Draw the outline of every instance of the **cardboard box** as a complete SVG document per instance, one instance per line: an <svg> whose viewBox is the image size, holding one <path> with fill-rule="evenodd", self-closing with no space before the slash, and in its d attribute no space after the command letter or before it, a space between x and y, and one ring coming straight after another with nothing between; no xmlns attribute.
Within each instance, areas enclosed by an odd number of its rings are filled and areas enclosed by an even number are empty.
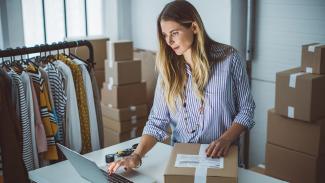
<svg viewBox="0 0 325 183"><path fill-rule="evenodd" d="M105 71L103 70L94 70L94 72L98 88L99 89L101 89L103 86L104 81L105 83Z"/></svg>
<svg viewBox="0 0 325 183"><path fill-rule="evenodd" d="M101 91L102 100L101 100L104 105L108 105L109 107L118 108L125 108L127 107L140 105L146 103L146 84L147 83L143 82L142 83L138 83L125 85L114 85L110 86L105 83L104 82L103 87Z"/></svg>
<svg viewBox="0 0 325 183"><path fill-rule="evenodd" d="M302 72L300 72L300 68L296 68L276 73L276 90L275 111L280 114L291 118L310 122L324 118L325 118L325 103L323 99L325 91L325 75L319 75Z"/></svg>
<svg viewBox="0 0 325 183"><path fill-rule="evenodd" d="M140 127L145 126L146 122L147 122L147 118L144 118L127 121L119 122L121 121L116 121L107 117L103 116L103 127L109 129L113 130L113 131L122 133L123 132L131 131L133 127Z"/></svg>
<svg viewBox="0 0 325 183"><path fill-rule="evenodd" d="M137 83L141 82L141 61L139 60L122 61L118 62L115 62L107 60L105 62L105 78L106 82L115 85L120 85L124 84Z"/></svg>
<svg viewBox="0 0 325 183"><path fill-rule="evenodd" d="M133 42L128 40L122 40L118 41L109 41L109 51L110 55L109 59L115 61L132 60L133 60Z"/></svg>
<svg viewBox="0 0 325 183"><path fill-rule="evenodd" d="M117 121L127 121L136 120L145 117L147 117L148 114L146 105L139 105L131 107L126 108L122 108L118 109L119 108L108 107L107 105L101 104L102 110L102 115Z"/></svg>
<svg viewBox="0 0 325 183"><path fill-rule="evenodd" d="M142 67L141 65L142 71L142 81L146 81L147 95L147 101L148 109L151 109L152 103L153 105L153 100L158 76L158 72L156 71L155 66L156 53L151 51L137 49L137 50L134 51L134 58L142 60L141 61Z"/></svg>
<svg viewBox="0 0 325 183"><path fill-rule="evenodd" d="M302 47L301 66L302 70L306 72L318 74L325 74L325 43L322 44L318 43L312 43L314 44L303 45Z"/></svg>
<svg viewBox="0 0 325 183"><path fill-rule="evenodd" d="M132 128L132 130L127 132L124 132L120 133L112 130L108 128L104 128L104 146L106 147L110 146L126 141L134 138L139 137L142 135L143 127L144 126L140 127Z"/></svg>
<svg viewBox="0 0 325 183"><path fill-rule="evenodd" d="M263 165L259 165L257 166L253 166L253 167L248 170L250 170L257 173L261 174L266 175L265 172L265 166Z"/></svg>
<svg viewBox="0 0 325 183"><path fill-rule="evenodd" d="M294 183L325 183L325 176L324 172L325 164L325 156L317 157L312 156L299 152L298 152L268 143L267 142L266 149L266 174L274 177Z"/></svg>
<svg viewBox="0 0 325 183"><path fill-rule="evenodd" d="M66 38L67 41L85 40L89 40L91 43L92 44L94 53L95 69L102 70L104 70L104 62L107 57L108 57L107 48L107 44L109 39L106 37L94 37L96 36L91 37L87 36L88 37L82 37ZM85 46L81 46L83 47L79 47L76 49L70 49L71 52L76 54L79 57L85 60L89 58L89 51L87 47Z"/></svg>
<svg viewBox="0 0 325 183"><path fill-rule="evenodd" d="M164 174L164 183L178 183L182 182L187 183L194 182L195 178L195 173L197 168L191 168L175 167L175 165L177 154L183 154L198 155L200 148L200 144L184 144L176 143L171 153L171 155ZM208 168L207 170L206 183L213 183L217 182L224 183L237 183L237 174L238 154L238 150L236 146L231 146L228 156L224 158L224 168L218 169Z"/></svg>
<svg viewBox="0 0 325 183"><path fill-rule="evenodd" d="M307 122L292 119L281 116L275 113L274 109L268 110L267 140L268 142L300 152L315 156L321 155L325 155L325 119L320 120L313 123L305 123Z"/></svg>

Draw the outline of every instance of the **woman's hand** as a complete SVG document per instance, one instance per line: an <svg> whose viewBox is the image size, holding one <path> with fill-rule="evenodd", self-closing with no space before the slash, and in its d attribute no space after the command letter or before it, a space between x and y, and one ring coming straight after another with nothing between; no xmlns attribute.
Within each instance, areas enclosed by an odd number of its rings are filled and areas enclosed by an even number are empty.
<svg viewBox="0 0 325 183"><path fill-rule="evenodd" d="M132 154L132 155L125 157L122 159L116 161L109 164L108 171L109 174L116 172L117 169L122 166L126 170L133 168L135 168L141 165L141 157L137 154Z"/></svg>
<svg viewBox="0 0 325 183"><path fill-rule="evenodd" d="M220 138L210 143L208 147L205 152L206 152L207 157L217 158L227 156L228 152L232 142L230 140L226 140L222 138Z"/></svg>

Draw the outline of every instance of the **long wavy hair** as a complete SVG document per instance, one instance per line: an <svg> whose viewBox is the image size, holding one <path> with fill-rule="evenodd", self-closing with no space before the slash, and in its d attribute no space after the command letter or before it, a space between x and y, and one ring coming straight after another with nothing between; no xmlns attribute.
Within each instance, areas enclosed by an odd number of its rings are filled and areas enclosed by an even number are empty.
<svg viewBox="0 0 325 183"><path fill-rule="evenodd" d="M197 34L194 34L193 42L191 48L192 64L193 62L192 71L192 81L197 98L203 102L204 102L204 90L207 83L208 83L210 71L210 64L207 55L207 49L212 41L206 32L202 21L197 11L193 5L186 1L174 1L167 4L159 15L157 21L157 29L159 45L159 49L156 60L156 67L161 76L161 83L164 93L164 97L167 103L168 108L172 111L175 111L176 107L176 102L184 100L184 93L187 76L186 78L185 60L182 55L177 55L167 43L162 33L161 24L160 26L161 21L173 21L189 29L195 21L197 28Z"/></svg>

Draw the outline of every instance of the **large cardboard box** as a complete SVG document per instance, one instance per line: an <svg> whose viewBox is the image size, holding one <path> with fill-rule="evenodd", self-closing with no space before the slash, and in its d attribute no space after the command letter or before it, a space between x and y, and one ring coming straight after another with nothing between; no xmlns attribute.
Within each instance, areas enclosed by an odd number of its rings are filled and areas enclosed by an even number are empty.
<svg viewBox="0 0 325 183"><path fill-rule="evenodd" d="M99 89L101 89L103 86L104 81L105 83L105 73L104 69L100 70L94 70L94 72L98 88Z"/></svg>
<svg viewBox="0 0 325 183"><path fill-rule="evenodd" d="M106 37L100 37L92 36L94 37L88 36L86 37L82 37L66 38L67 41L84 40L89 40L91 43L92 44L94 53L95 69L100 70L104 70L104 60L108 57L107 48L108 40L110 40ZM80 47L71 49L70 50L71 52L75 54L79 57L85 60L89 58L89 51L87 47L85 46Z"/></svg>
<svg viewBox="0 0 325 183"><path fill-rule="evenodd" d="M132 60L133 58L133 42L128 40L121 40L119 41L109 41L109 51L107 52L111 53L108 55L110 56L109 59L115 61Z"/></svg>
<svg viewBox="0 0 325 183"><path fill-rule="evenodd" d="M137 83L141 82L141 61L139 60L132 60L126 61L114 62L111 60L106 60L105 63L105 79L107 83L115 85L119 85L133 83Z"/></svg>
<svg viewBox="0 0 325 183"><path fill-rule="evenodd" d="M135 119L136 120L124 121L122 122L113 120L105 116L103 116L103 127L107 129L110 129L116 132L122 133L125 132L130 131L134 128L137 127L141 127L145 126L146 122L147 122L147 118Z"/></svg>
<svg viewBox="0 0 325 183"><path fill-rule="evenodd" d="M147 103L146 102L146 84L145 82L132 84L124 85L114 85L110 86L105 82L101 91L102 100L100 101L105 105L107 105L111 107L118 108L122 108L139 105Z"/></svg>
<svg viewBox="0 0 325 183"><path fill-rule="evenodd" d="M299 152L287 149L273 144L267 143L266 148L266 174L280 179L288 181L292 183L325 183L325 176L324 172L325 164L325 157L323 156L318 157L312 156Z"/></svg>
<svg viewBox="0 0 325 183"><path fill-rule="evenodd" d="M164 182L167 183L189 183L194 182L197 168L183 167L175 167L175 163L176 161L177 155L183 154L194 155L198 155L200 150L200 144L184 144L176 143L171 153L171 155L164 174ZM221 183L237 183L237 176L238 154L238 150L236 146L232 146L228 154L224 159L224 167L220 169L212 168L207 168L206 183L214 183L216 182Z"/></svg>
<svg viewBox="0 0 325 183"><path fill-rule="evenodd" d="M144 81L146 82L147 94L147 101L148 109L151 109L152 103L153 105L153 100L158 76L158 72L156 71L155 66L156 53L151 51L137 49L137 50L134 51L134 58L136 59L140 59L141 61L142 67L141 65L142 71L142 81Z"/></svg>
<svg viewBox="0 0 325 183"><path fill-rule="evenodd" d="M143 126L140 127L133 127L131 131L123 132L122 133L114 131L108 128L104 128L104 146L106 147L111 146L125 141L138 137L142 136Z"/></svg>
<svg viewBox="0 0 325 183"><path fill-rule="evenodd" d="M320 75L312 74L300 71L300 67L276 73L276 90L275 111L280 114L288 117L296 119L310 122L324 118L325 118L325 104L324 100L325 86L325 75Z"/></svg>
<svg viewBox="0 0 325 183"><path fill-rule="evenodd" d="M126 108L115 108L107 106L108 105L101 104L102 110L102 115L117 121L130 121L139 119L145 117L147 117L148 114L146 105L139 105Z"/></svg>
<svg viewBox="0 0 325 183"><path fill-rule="evenodd" d="M325 74L325 43L321 44L322 43L312 43L314 44L303 45L302 47L301 66L303 71L311 73L320 74Z"/></svg>
<svg viewBox="0 0 325 183"><path fill-rule="evenodd" d="M275 113L274 109L268 110L267 140L268 142L300 152L315 156L321 155L325 155L325 119L320 120L313 123L305 123L307 122L287 118L276 113Z"/></svg>
<svg viewBox="0 0 325 183"><path fill-rule="evenodd" d="M257 173L261 174L266 175L265 172L265 165L259 164L261 165L255 166L253 166L253 167L248 170L250 170Z"/></svg>

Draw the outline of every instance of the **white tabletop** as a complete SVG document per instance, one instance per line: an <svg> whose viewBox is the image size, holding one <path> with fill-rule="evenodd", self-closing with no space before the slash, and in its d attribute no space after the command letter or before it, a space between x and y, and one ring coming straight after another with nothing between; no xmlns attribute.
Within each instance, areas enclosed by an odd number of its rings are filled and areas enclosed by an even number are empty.
<svg viewBox="0 0 325 183"><path fill-rule="evenodd" d="M74 182L83 183L88 183L90 182L80 177L79 175L68 161L64 161L59 163L58 163L35 170L29 172L29 178L33 181L39 183L76 183ZM159 182L163 182L163 176L169 157L172 148L173 147L162 143L157 143L152 150L148 152L146 156L142 159L143 163L141 167L136 170L140 172L145 175L153 178ZM98 167L102 167L106 165L105 160L105 155L107 154L114 153L122 149L129 148L134 144L139 143L140 137L135 139L131 140L112 146L96 151L86 154L85 157L97 163ZM271 183L283 183L285 182L248 170L240 168L238 170L238 183L252 183L256 182Z"/></svg>

